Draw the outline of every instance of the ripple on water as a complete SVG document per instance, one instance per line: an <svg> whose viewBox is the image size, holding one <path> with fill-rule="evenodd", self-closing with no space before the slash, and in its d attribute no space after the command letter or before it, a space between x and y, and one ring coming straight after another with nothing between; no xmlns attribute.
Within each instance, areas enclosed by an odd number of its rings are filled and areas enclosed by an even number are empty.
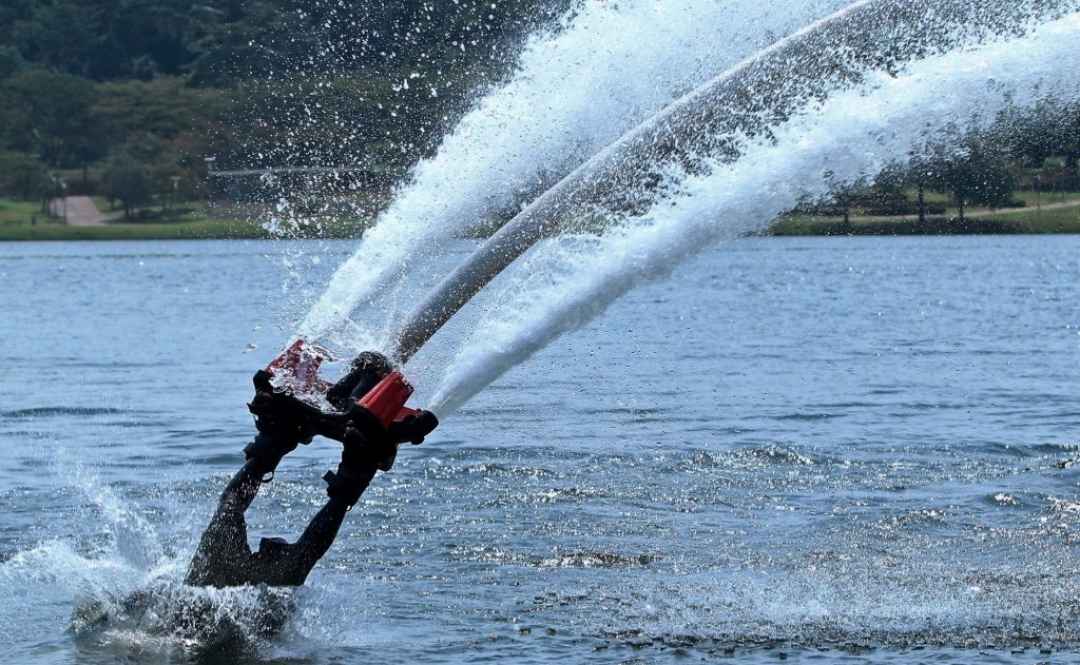
<svg viewBox="0 0 1080 665"><path fill-rule="evenodd" d="M102 407L80 407L57 406L53 407L40 407L20 409L0 412L1 417L13 419L25 419L59 417L76 416L135 415L144 415L151 412Z"/></svg>

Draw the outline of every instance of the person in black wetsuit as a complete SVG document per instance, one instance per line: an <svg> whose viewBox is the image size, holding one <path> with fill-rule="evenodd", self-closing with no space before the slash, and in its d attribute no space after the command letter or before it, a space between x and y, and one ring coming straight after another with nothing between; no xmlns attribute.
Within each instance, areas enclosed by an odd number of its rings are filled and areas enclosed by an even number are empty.
<svg viewBox="0 0 1080 665"><path fill-rule="evenodd" d="M395 457L398 444L406 442L417 444L439 424L431 412L422 411L386 428L369 418L360 417L350 421L341 437L344 446L337 472L326 473L328 501L314 517L298 540L291 544L279 538L262 538L258 551L252 552L248 543L245 513L264 482L269 482L282 458L302 443L310 442L314 435L310 423L287 408L280 408L268 383L261 383L257 374L255 399L249 406L256 418L257 437L244 449L246 461L224 490L215 513L198 546L185 581L187 585L222 587L264 584L270 586L300 586L334 541L345 515L358 500L377 472L389 470ZM368 392L391 371L391 363L381 354L366 352L355 360L350 371L327 392L327 400L342 411Z"/></svg>

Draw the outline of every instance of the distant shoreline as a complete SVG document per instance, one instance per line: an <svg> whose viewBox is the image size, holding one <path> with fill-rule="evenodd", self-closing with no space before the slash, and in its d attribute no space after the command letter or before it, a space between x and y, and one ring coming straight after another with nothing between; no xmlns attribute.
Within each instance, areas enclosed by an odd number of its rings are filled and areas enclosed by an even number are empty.
<svg viewBox="0 0 1080 665"><path fill-rule="evenodd" d="M783 217L759 235L776 237L819 236L989 235L1080 234L1080 204L1066 207L1027 208L1014 211L989 213L976 211L962 222L957 217L947 216L928 217L925 223L910 217L851 217L847 223L841 217L818 217L806 215L791 215ZM158 223L108 223L97 226L76 226L47 221L36 224L0 225L0 242L39 241L179 240L296 238L353 239L362 236L362 227L350 224L327 224L318 228L318 232L309 234L297 229L283 236L267 230L261 223L251 219L217 219L200 218L186 221Z"/></svg>
<svg viewBox="0 0 1080 665"><path fill-rule="evenodd" d="M1030 235L1053 234L1080 234L1080 208L1065 208L1045 211L1033 210L988 216L974 215L961 220L957 217L943 216L928 217L924 222L907 218L851 218L848 222L836 217L788 216L773 224L763 235L782 237L787 236L901 236L924 235Z"/></svg>
<svg viewBox="0 0 1080 665"><path fill-rule="evenodd" d="M196 220L198 221L163 223L120 223L95 226L75 226L58 223L40 223L33 225L0 226L0 242L65 241L161 240L200 239L251 239L270 238L271 234L256 223L238 220Z"/></svg>
<svg viewBox="0 0 1080 665"><path fill-rule="evenodd" d="M76 226L50 222L27 225L0 226L0 242L70 241L167 240L240 240L286 238L305 239L353 239L362 236L362 230L350 225L328 225L319 229L318 233L307 234L301 232L273 233L257 221L238 219L200 219L188 221L157 223L112 223L96 226Z"/></svg>

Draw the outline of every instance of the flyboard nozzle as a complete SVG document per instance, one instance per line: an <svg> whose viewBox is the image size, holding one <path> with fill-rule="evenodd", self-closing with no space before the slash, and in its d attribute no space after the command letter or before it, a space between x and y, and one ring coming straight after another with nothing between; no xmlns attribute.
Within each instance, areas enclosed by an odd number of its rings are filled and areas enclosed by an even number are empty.
<svg viewBox="0 0 1080 665"><path fill-rule="evenodd" d="M404 407L405 403L412 394L414 389L406 380L400 372L394 371L387 375L373 388L356 403L371 413L386 429L394 420L413 412Z"/></svg>
<svg viewBox="0 0 1080 665"><path fill-rule="evenodd" d="M316 390L324 392L329 386L317 375L323 362L331 358L330 353L317 345L309 344L304 338L298 338L265 368L266 373L277 380L279 387L302 395Z"/></svg>
<svg viewBox="0 0 1080 665"><path fill-rule="evenodd" d="M342 411L329 410L325 396L332 385L318 377L318 371L325 360L332 359L330 352L300 337L294 341L263 370L255 374L256 398L248 407L257 416L289 417L302 424L307 432L342 441L357 412L353 409ZM403 421L420 412L403 406L414 390L399 371L388 374L354 404L371 415L371 420L386 429L395 421Z"/></svg>

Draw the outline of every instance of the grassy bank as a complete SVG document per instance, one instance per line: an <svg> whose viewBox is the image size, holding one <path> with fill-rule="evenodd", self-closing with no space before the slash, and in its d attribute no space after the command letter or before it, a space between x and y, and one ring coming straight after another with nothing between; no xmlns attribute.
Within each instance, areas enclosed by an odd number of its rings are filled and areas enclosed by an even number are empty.
<svg viewBox="0 0 1080 665"><path fill-rule="evenodd" d="M1000 219L1016 224L1022 233L1046 234L1061 233L1073 234L1080 233L1080 207L1036 210L1028 210L1002 215Z"/></svg>
<svg viewBox="0 0 1080 665"><path fill-rule="evenodd" d="M0 241L118 240L234 239L262 239L274 237L344 239L360 237L363 228L355 222L342 222L325 225L313 232L289 232L277 235L271 234L257 222L244 220L195 219L180 222L158 223L117 223L100 226L69 226L57 223L32 225L27 224L0 226Z"/></svg>
<svg viewBox="0 0 1080 665"><path fill-rule="evenodd" d="M170 240L174 239L261 238L269 237L266 231L256 224L251 222L202 219L182 222L155 224L111 224L103 226L69 226L62 224L49 224L0 226L0 241L98 240Z"/></svg>
<svg viewBox="0 0 1080 665"><path fill-rule="evenodd" d="M178 221L160 222L119 222L98 226L67 226L59 219L42 215L39 204L0 199L0 241L228 239L258 239L276 237L303 238L357 238L363 233L364 223L359 220L322 221L317 228L291 229L279 234L270 234L259 222L243 219L221 219L207 216L205 206L191 216ZM981 216L978 210L962 223L954 216L931 217L923 224L910 218L854 217L846 225L841 218L800 215L785 216L769 229L768 235L779 236L1012 234L1080 234L1080 206L1070 207L1044 207L1040 210L1032 207L1001 214ZM1076 199L1060 197L1050 203Z"/></svg>
<svg viewBox="0 0 1080 665"><path fill-rule="evenodd" d="M205 203L185 203L182 207L187 213L178 217L163 216L160 208L139 209L137 217L130 220L118 219L100 226L80 226L66 225L61 219L40 213L40 204L0 198L0 241L125 240L224 239L259 239L275 237L298 238L356 238L363 234L366 221L352 217L310 219L302 226L285 226L273 234L264 228L262 222L267 216L264 211L240 208L211 210ZM112 212L103 199L95 199L95 203L102 212Z"/></svg>
<svg viewBox="0 0 1080 665"><path fill-rule="evenodd" d="M871 218L867 219L853 218L846 225L840 217L785 216L768 230L768 235L779 236L883 235L965 235L1006 234L1080 234L1080 207L1044 209L1024 209L1004 214L980 217L977 213L961 222L958 217L931 217L924 223L910 219Z"/></svg>
<svg viewBox="0 0 1080 665"><path fill-rule="evenodd" d="M23 225L30 226L31 220L35 220L39 224L58 223L59 221L49 216L41 211L41 204L36 202L18 201L4 198L0 198L0 229L11 226L19 226Z"/></svg>

